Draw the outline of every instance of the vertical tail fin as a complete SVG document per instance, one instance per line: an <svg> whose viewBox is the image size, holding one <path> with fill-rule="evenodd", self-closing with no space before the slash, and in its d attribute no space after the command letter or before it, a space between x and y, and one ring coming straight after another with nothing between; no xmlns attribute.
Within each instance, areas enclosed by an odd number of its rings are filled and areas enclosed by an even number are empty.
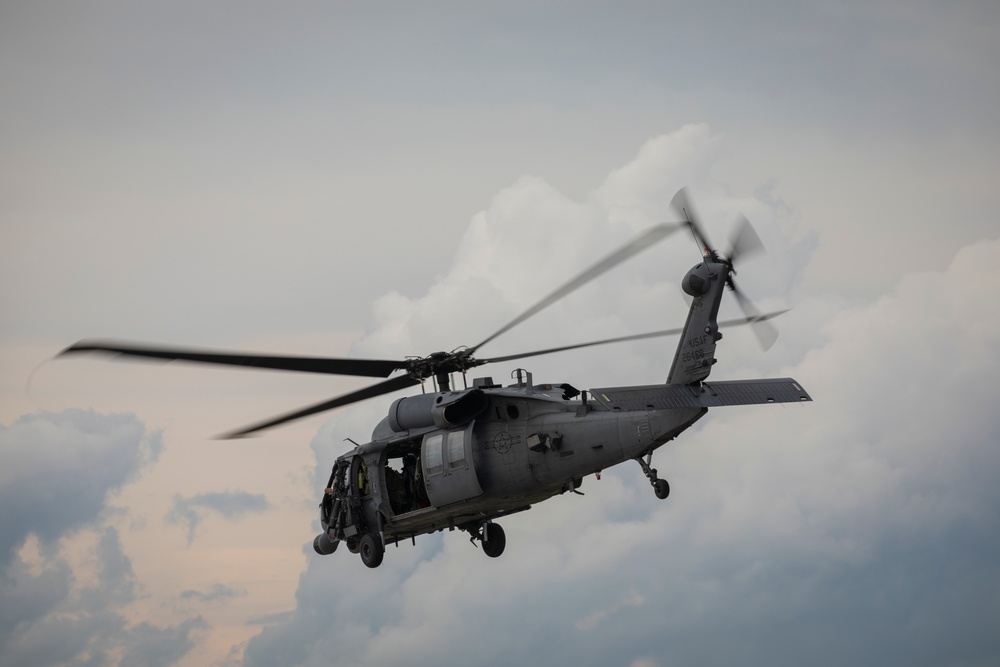
<svg viewBox="0 0 1000 667"><path fill-rule="evenodd" d="M704 261L691 269L682 282L683 291L694 297L667 380L667 385L682 385L698 383L708 377L715 362L716 343L723 337L718 331L717 317L723 292L726 285L730 269L728 265L714 260L709 254Z"/></svg>

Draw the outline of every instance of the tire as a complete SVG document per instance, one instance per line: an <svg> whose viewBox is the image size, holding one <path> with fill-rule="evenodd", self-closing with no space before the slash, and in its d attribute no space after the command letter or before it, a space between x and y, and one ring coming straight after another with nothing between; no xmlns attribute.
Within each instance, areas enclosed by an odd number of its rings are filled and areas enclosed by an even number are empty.
<svg viewBox="0 0 1000 667"><path fill-rule="evenodd" d="M483 525L483 551L488 557L495 558L499 557L504 551L506 542L504 530L499 524L488 523Z"/></svg>
<svg viewBox="0 0 1000 667"><path fill-rule="evenodd" d="M670 490L669 483L664 479L657 479L653 485L656 496L660 499L665 499L669 496Z"/></svg>
<svg viewBox="0 0 1000 667"><path fill-rule="evenodd" d="M374 533L366 533L361 539L359 546L359 550L362 560L367 567L372 568L378 567L382 562L384 555L384 549L379 536Z"/></svg>

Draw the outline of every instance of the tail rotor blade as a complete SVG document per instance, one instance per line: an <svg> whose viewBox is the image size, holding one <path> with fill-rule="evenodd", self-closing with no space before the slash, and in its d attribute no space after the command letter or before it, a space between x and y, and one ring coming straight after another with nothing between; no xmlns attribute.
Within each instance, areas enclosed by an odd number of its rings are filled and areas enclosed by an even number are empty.
<svg viewBox="0 0 1000 667"><path fill-rule="evenodd" d="M734 231L730 236L730 250L728 256L731 263L735 264L738 258L743 258L758 253L767 252L755 230L746 217L741 214L738 219Z"/></svg>
<svg viewBox="0 0 1000 667"><path fill-rule="evenodd" d="M777 340L778 332L767 316L761 314L760 310L754 305L741 289L737 287L735 283L731 283L733 293L741 309L749 321L750 327L764 351L769 350Z"/></svg>
<svg viewBox="0 0 1000 667"><path fill-rule="evenodd" d="M713 247L709 241L701 223L701 219L689 198L689 194L686 187L680 189L675 195L671 201L671 206L683 216L693 236L701 251L705 253L710 252Z"/></svg>

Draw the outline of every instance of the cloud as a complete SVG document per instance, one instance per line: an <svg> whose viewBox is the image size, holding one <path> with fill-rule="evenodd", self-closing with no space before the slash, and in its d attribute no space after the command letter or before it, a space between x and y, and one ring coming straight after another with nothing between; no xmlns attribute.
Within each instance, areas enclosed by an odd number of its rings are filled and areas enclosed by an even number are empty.
<svg viewBox="0 0 1000 667"><path fill-rule="evenodd" d="M4 599L3 611L0 615L0 665L114 664L120 650L127 656L143 656L144 660L121 664L173 664L193 647L192 631L205 628L207 624L198 616L174 626L155 626L145 623L130 627L123 613L124 606L135 599L136 579L129 559L122 550L118 533L112 526L101 529L95 554L97 561L97 580L92 583L82 582L64 556L54 552L41 564L28 564L18 554L6 570L0 585L0 595Z"/></svg>
<svg viewBox="0 0 1000 667"><path fill-rule="evenodd" d="M125 665L147 665L151 667L164 667L175 664L185 656L195 645L192 635L198 631L207 629L207 624L200 616L171 627L160 627L146 623L140 623L129 631L120 664Z"/></svg>
<svg viewBox="0 0 1000 667"><path fill-rule="evenodd" d="M539 177L522 177L494 197L489 208L475 215L458 244L453 265L422 297L406 297L394 291L375 301L368 333L353 348L360 357L421 354L475 344L570 278L654 223L679 219L668 207L673 194L683 185L695 186L708 231L722 248L736 213L744 208L774 251L769 268L770 282L762 281L749 272L744 287L765 306L786 296L789 282L809 256L810 239L791 235L781 227L789 215L769 201L739 200L709 189L703 180L690 181L681 164L710 160L720 140L706 125L690 125L645 143L634 160L610 174L604 183L581 201L573 200ZM682 324L685 308L678 285L682 275L701 255L686 233L680 233L603 276L487 346L482 353L499 354L675 326ZM600 356L587 352L587 360L608 359L599 371L631 371L648 368L646 361L630 355L630 348L617 346ZM572 354L555 360L539 359L532 366L543 369L572 366ZM670 364L667 358L662 371L664 377Z"/></svg>
<svg viewBox="0 0 1000 667"><path fill-rule="evenodd" d="M247 646L244 664L442 664L487 665L524 661L580 665L693 663L788 664L990 664L1000 657L993 620L999 611L1000 493L992 479L1000 466L1000 419L992 406L1000 360L1000 314L986 305L1000 301L1000 241L990 240L964 247L945 271L908 275L865 304L846 310L831 304L809 304L811 349L789 346L752 361L762 374L796 376L817 400L808 406L759 406L713 410L698 426L656 454L658 469L673 482L672 498L657 502L637 467L626 463L584 483L585 496L559 497L507 521L507 552L492 562L453 533L420 537L415 547L391 548L379 570L368 570L350 553L311 558L301 579L293 614L266 627ZM357 345L358 356L443 350L442 336L472 341L537 299L541 285L553 285L627 238L676 189L664 178L661 192L649 185L669 161L649 157L711 140L708 132L688 130L653 141L585 202L572 202L539 179L521 179L472 220L453 268L420 299L390 295L376 305L372 331ZM675 285L692 259L690 248L663 245L504 337L515 350L542 347L546 336L571 340L656 327L681 302ZM672 343L532 361L536 376L595 386L575 377L578 367L617 384L663 381ZM375 400L334 417L312 443L321 469L343 435L372 425L385 408ZM754 200L767 246L808 248L810 241L782 232L780 207L769 197ZM725 377L751 347L737 332L726 334L715 376ZM617 223L609 217L611 192L638 193L614 197L632 217ZM704 209L723 212L738 204L715 192ZM755 271L800 275L779 258ZM766 301L783 293L765 279L759 292Z"/></svg>
<svg viewBox="0 0 1000 667"><path fill-rule="evenodd" d="M196 529L203 519L202 514L199 510L207 510L217 513L230 520L235 520L246 514L262 512L270 509L270 505L263 494L252 494L245 492L230 492L211 492L198 494L188 497L184 497L178 494L174 496L174 505L166 516L166 520L173 523L186 523L188 528L188 544L193 541Z"/></svg>
<svg viewBox="0 0 1000 667"><path fill-rule="evenodd" d="M130 627L122 610L136 599L137 578L115 527L108 524L108 497L139 475L144 468L156 460L163 446L158 432L150 432L132 415L101 415L90 411L68 410L58 414L46 413L24 416L9 427L0 427L0 451L5 459L0 474L0 538L3 542L0 584L0 665L111 664L121 655L137 660L129 664L173 664L193 646L192 632L206 627L201 617L162 627L146 624ZM95 568L89 577L78 571L66 552L69 539L84 533L93 533L95 548L88 556Z"/></svg>
<svg viewBox="0 0 1000 667"><path fill-rule="evenodd" d="M202 602L213 602L221 600L225 600L247 594L244 590L239 590L223 584L213 584L207 592L200 591L191 589L183 591L180 595L181 599L190 600L196 600Z"/></svg>
<svg viewBox="0 0 1000 667"><path fill-rule="evenodd" d="M609 607L591 613L577 621L575 625L580 632L588 632L594 630L604 620L617 613L624 608L631 606L640 607L645 604L645 600L638 592L633 590L626 596Z"/></svg>
<svg viewBox="0 0 1000 667"><path fill-rule="evenodd" d="M43 413L23 416L9 427L0 426L0 449L3 453L4 466L0 467L0 564L6 564L28 535L35 534L46 544L95 521L104 509L108 495L136 477L143 467L156 461L162 448L162 439L158 432L147 433L142 425L131 415L100 415L91 411L68 410L57 414Z"/></svg>
<svg viewBox="0 0 1000 667"><path fill-rule="evenodd" d="M82 593L84 600L84 607L107 606L113 603L126 603L132 601L135 595L136 578L130 560L123 550L118 530L106 525L101 532L98 542L96 552L98 560L98 585L91 589L85 589Z"/></svg>

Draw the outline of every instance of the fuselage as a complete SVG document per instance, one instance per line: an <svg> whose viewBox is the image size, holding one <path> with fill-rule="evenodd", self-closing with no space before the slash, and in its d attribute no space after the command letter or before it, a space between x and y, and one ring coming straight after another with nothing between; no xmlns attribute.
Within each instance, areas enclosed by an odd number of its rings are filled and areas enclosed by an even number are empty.
<svg viewBox="0 0 1000 667"><path fill-rule="evenodd" d="M579 398L569 398L566 385L531 385L530 380L504 388L488 385L480 389L486 399L479 414L465 423L443 428L433 425L403 430L387 416L374 430L372 441L341 457L343 469L352 463L350 494L357 490L362 519L369 530L379 530L387 543L446 528L462 527L519 511L554 495L577 489L584 478L624 461L644 456L685 430L708 410L703 407L622 411L609 408L606 402L585 393ZM365 480L359 484L353 480L363 463ZM430 394L429 405L444 394Z"/></svg>

